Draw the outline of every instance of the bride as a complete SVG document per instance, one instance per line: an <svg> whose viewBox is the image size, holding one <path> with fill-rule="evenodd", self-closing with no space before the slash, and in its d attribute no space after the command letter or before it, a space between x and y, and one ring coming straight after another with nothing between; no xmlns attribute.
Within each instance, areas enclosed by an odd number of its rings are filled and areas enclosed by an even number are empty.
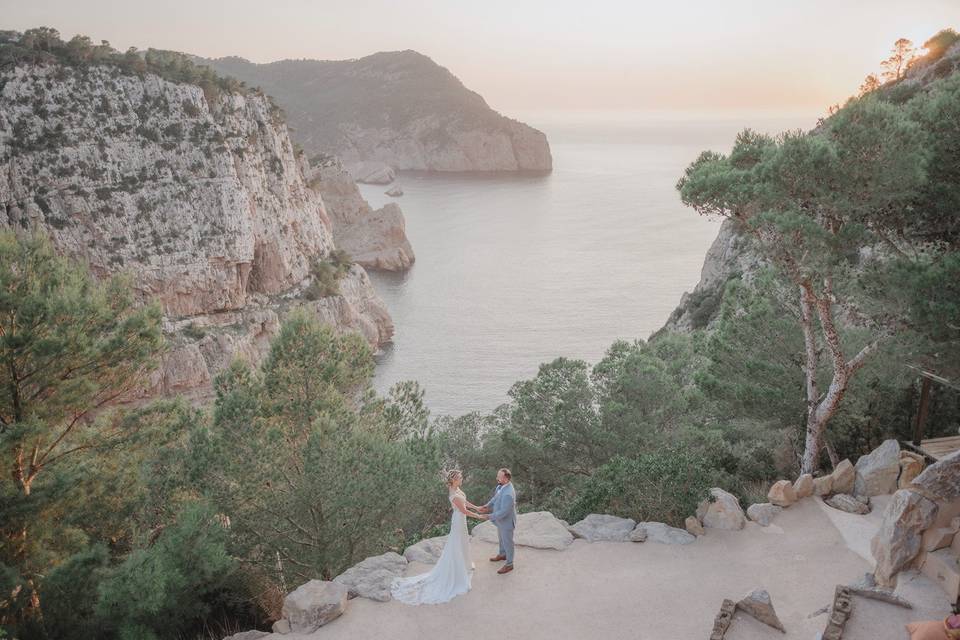
<svg viewBox="0 0 960 640"><path fill-rule="evenodd" d="M449 490L449 499L453 508L449 535L440 558L431 571L427 573L404 578L396 578L391 585L391 592L394 599L411 605L444 603L470 590L471 586L471 572L474 567L469 555L469 540L466 521L467 516L479 519L487 519L484 515L474 512L478 508L466 500L465 493L459 489L462 483L462 473L458 470L452 470L442 473Z"/></svg>

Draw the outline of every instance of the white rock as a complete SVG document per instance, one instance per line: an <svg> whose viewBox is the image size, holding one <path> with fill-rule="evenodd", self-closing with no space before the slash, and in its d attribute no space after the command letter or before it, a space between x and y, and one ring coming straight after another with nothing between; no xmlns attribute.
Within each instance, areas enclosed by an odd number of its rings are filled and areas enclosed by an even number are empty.
<svg viewBox="0 0 960 640"><path fill-rule="evenodd" d="M696 540L695 536L684 530L672 527L663 523L657 522L642 522L637 524L637 530L644 530L647 540L664 544L678 544L683 545L692 543Z"/></svg>
<svg viewBox="0 0 960 640"><path fill-rule="evenodd" d="M346 609L348 597L348 586L332 582L317 580L310 580L285 597L282 608L282 619L288 621L291 633L309 634L340 616Z"/></svg>
<svg viewBox="0 0 960 640"><path fill-rule="evenodd" d="M385 602L391 599L391 584L394 578L402 575L408 563L407 559L394 552L389 552L381 555L367 558L338 576L333 581L349 588L349 597L364 597L378 601Z"/></svg>
<svg viewBox="0 0 960 640"><path fill-rule="evenodd" d="M573 536L561 522L549 512L544 511L519 514L514 535L514 541L516 545L535 548L563 550L573 542ZM473 537L488 543L498 543L498 535L494 523L487 521L476 526L472 533Z"/></svg>
<svg viewBox="0 0 960 640"><path fill-rule="evenodd" d="M385 194L391 197L399 197L404 195L404 191L399 185L395 185L386 191Z"/></svg>
<svg viewBox="0 0 960 640"><path fill-rule="evenodd" d="M434 564L439 560L446 542L448 536L440 536L422 540L406 548L403 555L410 562L418 562L426 564Z"/></svg>
<svg viewBox="0 0 960 640"><path fill-rule="evenodd" d="M872 496L890 494L897 490L897 484L900 471L900 450L899 443L894 439L888 439L870 453L859 458L855 467L856 474L854 491L855 495Z"/></svg>
<svg viewBox="0 0 960 640"><path fill-rule="evenodd" d="M837 493L852 493L854 490L856 473L853 465L847 458L838 464L831 474L831 482L832 486L831 491Z"/></svg>
<svg viewBox="0 0 960 640"><path fill-rule="evenodd" d="M757 503L750 506L747 510L747 515L751 520L764 527L768 527L775 517L782 511L782 507L768 503Z"/></svg>
<svg viewBox="0 0 960 640"><path fill-rule="evenodd" d="M610 541L622 542L629 541L631 533L637 525L635 520L602 514L591 514L568 528L575 537L584 539L589 542Z"/></svg>

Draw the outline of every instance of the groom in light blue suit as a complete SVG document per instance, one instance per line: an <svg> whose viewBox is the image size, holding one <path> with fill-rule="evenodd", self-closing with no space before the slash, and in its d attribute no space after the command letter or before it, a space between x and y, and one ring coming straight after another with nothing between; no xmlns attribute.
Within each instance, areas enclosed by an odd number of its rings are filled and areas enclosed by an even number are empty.
<svg viewBox="0 0 960 640"><path fill-rule="evenodd" d="M497 574L506 574L513 570L514 552L514 544L513 537L517 519L516 508L516 495L512 480L512 475L509 469L503 468L498 471L497 478L498 485L494 494L490 501L479 510L483 513L489 514L488 519L497 527L499 542L499 552L497 556L490 558L491 562L505 561L505 565L498 570Z"/></svg>

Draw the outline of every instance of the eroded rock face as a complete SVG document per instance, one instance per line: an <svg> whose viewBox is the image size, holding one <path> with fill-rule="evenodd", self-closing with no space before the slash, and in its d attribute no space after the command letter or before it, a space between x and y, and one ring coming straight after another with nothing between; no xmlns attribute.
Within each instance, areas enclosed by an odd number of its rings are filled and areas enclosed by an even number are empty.
<svg viewBox="0 0 960 640"><path fill-rule="evenodd" d="M564 524L549 512L544 511L519 514L514 535L514 541L516 545L542 549L564 550L573 542L573 536ZM490 543L498 543L498 535L494 523L487 521L476 526L471 534L478 539Z"/></svg>
<svg viewBox="0 0 960 640"><path fill-rule="evenodd" d="M710 528L728 530L740 530L745 526L746 518L737 498L731 494L719 488L710 488L711 498L700 503L697 510L697 518L705 528Z"/></svg>
<svg viewBox="0 0 960 640"><path fill-rule="evenodd" d="M900 469L900 448L898 442L894 439L888 439L870 453L859 458L855 466L856 475L854 493L859 496L872 496L888 494L896 490Z"/></svg>
<svg viewBox="0 0 960 640"><path fill-rule="evenodd" d="M881 586L891 586L896 584L896 574L911 563L920 550L923 532L932 525L939 509L936 503L916 492L908 489L901 489L895 493L885 509L881 526L871 542L871 551L876 561L875 578Z"/></svg>
<svg viewBox="0 0 960 640"><path fill-rule="evenodd" d="M325 158L315 167L311 169L309 184L321 194L331 221L336 246L346 251L354 261L366 268L390 271L401 271L410 268L416 259L405 231L405 219L398 205L390 203L377 210L373 210L362 196L349 174L337 158Z"/></svg>
<svg viewBox="0 0 960 640"><path fill-rule="evenodd" d="M405 557L393 552L389 552L381 555L367 558L338 576L334 578L333 582L344 585L348 588L349 597L363 597L382 602L390 601L391 597L391 584L394 579L403 574L408 562Z"/></svg>
<svg viewBox="0 0 960 640"><path fill-rule="evenodd" d="M290 632L300 634L309 634L340 616L346 609L348 597L348 587L339 583L317 580L311 580L298 588L284 598L282 609L282 619L288 623Z"/></svg>
<svg viewBox="0 0 960 640"><path fill-rule="evenodd" d="M154 75L126 75L109 65L77 68L51 64L15 66L0 72L0 157L6 162L0 176L0 226L45 232L60 251L87 262L98 277L126 271L139 298L161 303L172 348L152 382L152 391L180 392L205 387L220 368L237 356L258 362L284 314L301 301L313 260L325 258L335 246L322 198L308 187L281 114L264 96L253 93L224 93L210 100L199 86L168 81ZM388 314L359 266L343 281L340 294L313 304L341 330L360 330L375 348L389 339L393 329Z"/></svg>
<svg viewBox="0 0 960 640"><path fill-rule="evenodd" d="M631 533L637 524L631 519L602 514L590 514L580 521L573 525L569 529L573 535L591 542L609 541L620 542L629 541Z"/></svg>

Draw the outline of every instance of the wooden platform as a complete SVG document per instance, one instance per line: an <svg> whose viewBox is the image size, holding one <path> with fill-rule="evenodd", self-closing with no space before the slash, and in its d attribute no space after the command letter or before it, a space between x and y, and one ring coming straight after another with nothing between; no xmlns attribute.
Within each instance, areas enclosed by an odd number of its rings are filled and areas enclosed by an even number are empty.
<svg viewBox="0 0 960 640"><path fill-rule="evenodd" d="M922 440L920 448L923 452L936 460L940 460L960 449L960 435L956 436L952 436Z"/></svg>

